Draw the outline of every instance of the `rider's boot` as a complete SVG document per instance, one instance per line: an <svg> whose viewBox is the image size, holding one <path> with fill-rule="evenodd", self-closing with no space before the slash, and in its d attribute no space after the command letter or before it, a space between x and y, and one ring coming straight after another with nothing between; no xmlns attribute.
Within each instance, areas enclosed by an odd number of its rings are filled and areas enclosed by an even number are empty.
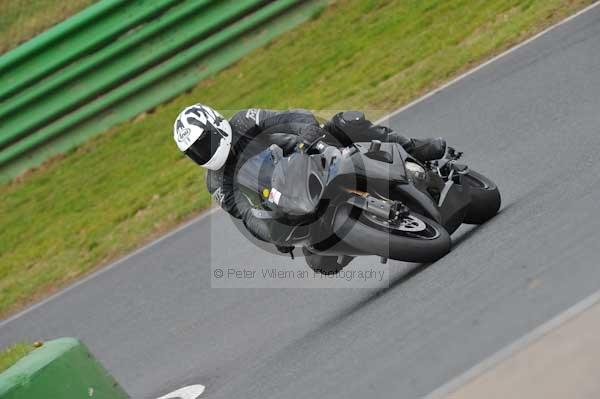
<svg viewBox="0 0 600 399"><path fill-rule="evenodd" d="M446 151L446 141L441 137L439 138L431 138L422 140L420 139L411 139L411 143L405 147L410 154L422 162L436 160L442 158Z"/></svg>

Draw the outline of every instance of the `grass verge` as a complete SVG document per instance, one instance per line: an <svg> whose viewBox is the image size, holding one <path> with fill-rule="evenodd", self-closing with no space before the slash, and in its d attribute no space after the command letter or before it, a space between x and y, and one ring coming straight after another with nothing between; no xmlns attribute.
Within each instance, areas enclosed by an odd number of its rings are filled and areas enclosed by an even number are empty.
<svg viewBox="0 0 600 399"><path fill-rule="evenodd" d="M33 345L26 343L17 343L13 345L6 348L0 352L0 373L1 373L12 366L19 360L30 352L35 349Z"/></svg>
<svg viewBox="0 0 600 399"><path fill-rule="evenodd" d="M67 1L53 0L0 0L0 54L4 53L24 42L74 14L98 0L71 0Z"/></svg>
<svg viewBox="0 0 600 399"><path fill-rule="evenodd" d="M132 121L119 125L63 156L55 159L0 189L0 314L5 314L54 290L129 251L209 206L210 200L204 188L203 172L179 154L171 138L172 121L180 109L191 103L202 101L224 111L249 107L331 109L346 108L392 110L451 78L593 2L585 0L346 0L332 2L320 16L249 55L232 67L201 83L190 92Z"/></svg>

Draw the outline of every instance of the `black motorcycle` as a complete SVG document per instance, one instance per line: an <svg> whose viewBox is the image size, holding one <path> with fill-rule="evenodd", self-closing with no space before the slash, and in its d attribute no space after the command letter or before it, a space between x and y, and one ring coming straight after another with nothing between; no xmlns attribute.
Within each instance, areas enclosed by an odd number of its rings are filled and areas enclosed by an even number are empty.
<svg viewBox="0 0 600 399"><path fill-rule="evenodd" d="M337 273L355 257L363 255L377 255L385 262L388 258L407 262L433 262L450 251L451 243L450 235L463 223L480 224L493 217L499 211L501 200L498 188L491 180L458 162L462 154L449 147L443 160L421 163L409 154L398 144L373 141L340 148L319 142L309 147L300 146L298 151L286 157L276 144L249 159L237 172L237 182L243 193L255 206L254 215L267 221L275 245L301 246L307 263L315 271L326 274Z"/></svg>

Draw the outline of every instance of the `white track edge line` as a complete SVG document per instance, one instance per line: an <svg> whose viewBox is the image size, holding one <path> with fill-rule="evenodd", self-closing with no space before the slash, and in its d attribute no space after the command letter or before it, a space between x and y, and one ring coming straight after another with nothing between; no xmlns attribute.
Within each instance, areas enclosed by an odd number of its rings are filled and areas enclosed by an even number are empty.
<svg viewBox="0 0 600 399"><path fill-rule="evenodd" d="M425 399L440 399L449 395L468 383L496 366L513 355L521 351L540 339L558 327L571 320L593 306L600 302L600 289L543 324L516 340L506 346L470 369L449 381L426 396Z"/></svg>

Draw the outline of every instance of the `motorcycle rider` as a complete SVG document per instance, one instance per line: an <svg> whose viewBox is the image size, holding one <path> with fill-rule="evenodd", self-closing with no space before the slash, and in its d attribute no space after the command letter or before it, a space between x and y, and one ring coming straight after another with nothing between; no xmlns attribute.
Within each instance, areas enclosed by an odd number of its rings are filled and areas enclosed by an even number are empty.
<svg viewBox="0 0 600 399"><path fill-rule="evenodd" d="M255 217L251 212L252 206L243 194L235 187L234 178L237 170L245 160L273 144L277 144L282 150L284 155L290 154L301 144L309 145L319 140L332 145L347 146L354 142L364 142L374 140L399 143L413 156L422 161L438 159L444 155L446 148L446 142L441 138L423 140L407 138L386 127L372 124L362 112L354 111L340 112L322 126L311 112L302 109L279 112L265 109L250 109L239 111L228 121L214 109L202 104L196 104L183 109L174 122L174 139L179 149L196 163L207 169L206 181L208 190L221 207L232 216L242 220L245 227L251 234L262 241L273 242L269 229L262 220ZM285 253L291 252L293 247L276 246L278 250Z"/></svg>

